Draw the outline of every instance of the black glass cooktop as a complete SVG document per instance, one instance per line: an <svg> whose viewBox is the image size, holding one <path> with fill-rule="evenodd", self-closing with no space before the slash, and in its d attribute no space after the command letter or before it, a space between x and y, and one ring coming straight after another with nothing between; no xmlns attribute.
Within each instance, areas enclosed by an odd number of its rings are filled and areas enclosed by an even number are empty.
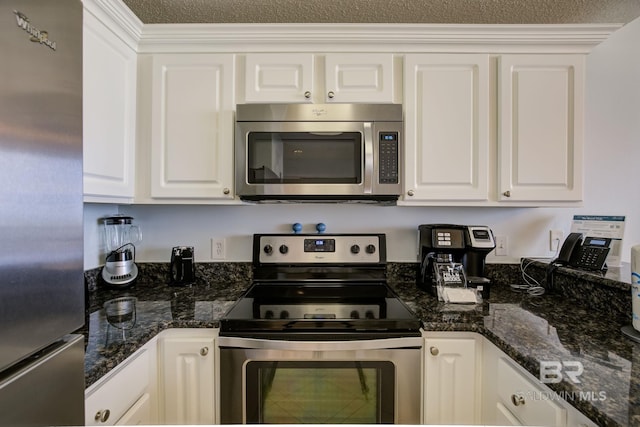
<svg viewBox="0 0 640 427"><path fill-rule="evenodd" d="M257 282L247 292L225 315L221 321L220 335L294 340L315 339L327 340L348 339L365 339L391 337L420 336L421 321L397 296L385 283L352 283L346 284L338 282L272 283L263 283Z"/></svg>

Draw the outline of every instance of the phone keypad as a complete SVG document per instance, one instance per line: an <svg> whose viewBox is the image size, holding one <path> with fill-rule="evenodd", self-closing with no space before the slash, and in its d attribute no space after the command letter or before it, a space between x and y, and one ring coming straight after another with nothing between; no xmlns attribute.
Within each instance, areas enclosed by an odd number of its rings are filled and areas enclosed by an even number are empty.
<svg viewBox="0 0 640 427"><path fill-rule="evenodd" d="M579 265L584 268L599 269L600 265L609 252L609 248L591 247L584 247L580 254L580 256L576 261L577 265Z"/></svg>

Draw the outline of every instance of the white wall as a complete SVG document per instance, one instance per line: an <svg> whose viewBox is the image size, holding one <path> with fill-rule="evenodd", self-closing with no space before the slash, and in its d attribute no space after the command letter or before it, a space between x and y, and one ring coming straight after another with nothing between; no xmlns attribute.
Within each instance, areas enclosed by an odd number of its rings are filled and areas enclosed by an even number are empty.
<svg viewBox="0 0 640 427"><path fill-rule="evenodd" d="M640 49L638 43L640 39L640 17L617 31L606 41L594 49L587 58L587 66L585 174L585 203L581 213L588 214L592 213L599 214L626 215L626 222L622 260L629 263L631 245L640 244Z"/></svg>
<svg viewBox="0 0 640 427"><path fill-rule="evenodd" d="M521 256L552 257L554 252L549 251L549 229L561 229L567 236L573 214L612 215L625 215L627 219L622 259L628 263L631 245L640 243L640 121L640 51L636 42L640 39L640 18L619 30L590 53L587 62L585 177L585 200L582 208L449 208L387 207L364 205L295 204L236 206L143 206L87 205L85 209L85 270L102 264L104 256L98 236L98 217L117 212L130 214L143 229L144 239L137 247L137 260L145 262L165 262L169 260L170 248L176 245L195 245L196 261L207 261L211 259L210 237L226 238L227 261L251 261L251 234L256 233L289 232L291 223L301 222L305 232L314 232L316 222L325 222L328 232L383 232L387 234L390 261L412 262L417 260L417 225L427 223L453 223L489 225L496 235L508 236L509 255L503 258L490 254L487 261L493 263L518 262Z"/></svg>

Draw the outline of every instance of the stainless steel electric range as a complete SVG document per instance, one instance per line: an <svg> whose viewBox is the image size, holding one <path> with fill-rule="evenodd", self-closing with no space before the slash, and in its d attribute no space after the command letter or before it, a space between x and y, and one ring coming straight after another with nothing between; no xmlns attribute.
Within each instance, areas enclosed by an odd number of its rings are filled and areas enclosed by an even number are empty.
<svg viewBox="0 0 640 427"><path fill-rule="evenodd" d="M420 424L420 414L422 341L420 320L398 297L386 283L386 240L384 234L257 234L253 241L253 283L246 293L221 319L219 340L221 391L220 395L221 423L314 423L341 423L358 424L387 423Z"/></svg>

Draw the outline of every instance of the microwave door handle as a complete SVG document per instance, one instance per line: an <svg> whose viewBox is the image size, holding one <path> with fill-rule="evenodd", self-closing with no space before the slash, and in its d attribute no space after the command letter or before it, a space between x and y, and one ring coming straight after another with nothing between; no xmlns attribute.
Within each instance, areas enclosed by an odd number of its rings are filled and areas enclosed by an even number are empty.
<svg viewBox="0 0 640 427"><path fill-rule="evenodd" d="M368 122L364 122L364 150L365 154L364 159L365 163L364 172L364 194L371 194L372 192L373 179L374 169L373 142L373 138L372 123Z"/></svg>

